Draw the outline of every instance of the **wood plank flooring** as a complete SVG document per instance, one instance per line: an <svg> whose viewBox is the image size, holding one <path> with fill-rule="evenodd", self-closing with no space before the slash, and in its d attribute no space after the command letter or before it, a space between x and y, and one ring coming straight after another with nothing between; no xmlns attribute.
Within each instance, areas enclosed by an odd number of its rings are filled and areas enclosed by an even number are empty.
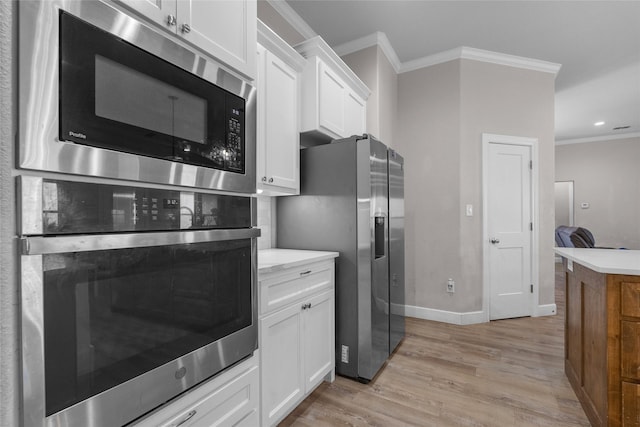
<svg viewBox="0 0 640 427"><path fill-rule="evenodd" d="M477 325L459 326L410 318L406 320L407 335L384 369L373 381L366 385L338 376L333 384L324 383L283 421L280 426L470 426L514 426L523 427L560 426L565 427L590 425L564 374L564 282L556 264L556 299L559 313L555 316L503 320Z"/></svg>

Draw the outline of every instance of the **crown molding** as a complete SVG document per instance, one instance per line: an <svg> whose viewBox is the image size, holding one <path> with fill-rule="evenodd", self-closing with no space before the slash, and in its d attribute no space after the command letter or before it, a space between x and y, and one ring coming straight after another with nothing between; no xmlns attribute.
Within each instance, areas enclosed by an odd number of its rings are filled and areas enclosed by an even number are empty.
<svg viewBox="0 0 640 427"><path fill-rule="evenodd" d="M518 56L467 47L459 47L446 51L402 63L398 57L387 37L383 32L377 32L337 46L334 50L341 56L376 45L380 46L383 52L398 74L407 72L458 59L466 59L536 71L550 73L557 77L561 64ZM283 0L267 0L281 16L307 39L311 39L317 35L305 21Z"/></svg>
<svg viewBox="0 0 640 427"><path fill-rule="evenodd" d="M301 55L259 19L257 19L257 41L265 48L273 53L298 72L302 72L306 63L306 59Z"/></svg>
<svg viewBox="0 0 640 427"><path fill-rule="evenodd" d="M452 49L442 52L413 60L402 63L400 69L399 73L403 73L443 63L462 58L462 47Z"/></svg>
<svg viewBox="0 0 640 427"><path fill-rule="evenodd" d="M636 138L640 138L640 132L633 132L629 133L610 135L604 135L593 137L578 138L574 139L556 140L555 145L566 145L582 143L597 142L601 142L615 140Z"/></svg>
<svg viewBox="0 0 640 427"><path fill-rule="evenodd" d="M400 72L401 73L412 71L418 69L435 65L457 59L466 59L524 69L549 73L557 75L561 67L561 64L518 56L505 54L489 51L467 47L459 47L447 51L414 60L403 63Z"/></svg>
<svg viewBox="0 0 640 427"><path fill-rule="evenodd" d="M397 55L385 33L379 31L377 32L360 38L335 47L333 48L339 56L344 56L354 52L356 52L372 46L379 46L394 69L397 74L399 73L402 65Z"/></svg>
<svg viewBox="0 0 640 427"><path fill-rule="evenodd" d="M282 0L266 0L288 23L306 39L310 39L318 35L295 11L286 1Z"/></svg>
<svg viewBox="0 0 640 427"><path fill-rule="evenodd" d="M541 60L518 56L477 49L468 47L462 47L462 59L467 59L502 65L542 72L550 73L556 75L559 71L562 65L560 64Z"/></svg>

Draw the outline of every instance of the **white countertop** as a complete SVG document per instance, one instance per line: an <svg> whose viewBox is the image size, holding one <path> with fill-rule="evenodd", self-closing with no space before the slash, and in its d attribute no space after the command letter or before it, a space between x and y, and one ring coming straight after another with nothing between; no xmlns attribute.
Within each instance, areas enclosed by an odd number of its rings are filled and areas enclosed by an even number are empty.
<svg viewBox="0 0 640 427"><path fill-rule="evenodd" d="M295 267L313 262L336 258L340 254L337 252L302 250L284 249L265 249L258 251L258 269L259 273L267 273Z"/></svg>
<svg viewBox="0 0 640 427"><path fill-rule="evenodd" d="M597 272L611 274L640 275L640 250L601 249L589 248L578 248L556 247L555 253Z"/></svg>

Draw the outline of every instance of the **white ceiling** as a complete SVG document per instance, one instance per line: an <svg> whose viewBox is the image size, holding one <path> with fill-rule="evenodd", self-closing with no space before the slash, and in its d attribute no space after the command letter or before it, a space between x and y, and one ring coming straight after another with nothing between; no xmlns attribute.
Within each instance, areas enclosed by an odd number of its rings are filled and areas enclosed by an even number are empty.
<svg viewBox="0 0 640 427"><path fill-rule="evenodd" d="M562 64L556 79L556 140L560 142L577 142L584 139L640 135L640 1L529 1L525 0L491 1L363 0L286 0L287 4L318 34L333 48L380 31L385 33L402 64L463 46ZM628 129L613 131L614 127L629 125ZM596 121L605 121L605 126L594 127Z"/></svg>

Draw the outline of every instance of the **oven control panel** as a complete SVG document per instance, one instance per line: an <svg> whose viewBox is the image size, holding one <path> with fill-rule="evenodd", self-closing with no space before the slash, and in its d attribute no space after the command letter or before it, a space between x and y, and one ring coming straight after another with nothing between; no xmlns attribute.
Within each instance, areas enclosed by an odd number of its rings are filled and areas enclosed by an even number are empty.
<svg viewBox="0 0 640 427"><path fill-rule="evenodd" d="M58 235L63 234L98 233L208 229L246 228L252 227L252 198L245 196L234 196L186 191L56 180L28 177L28 185L23 181L22 192L39 193L39 194L22 194L22 200L38 200L39 213L34 211L33 207L28 208L22 207L23 223L42 222L34 227L42 233L32 233L27 230L24 234ZM36 219L28 219L32 215Z"/></svg>

